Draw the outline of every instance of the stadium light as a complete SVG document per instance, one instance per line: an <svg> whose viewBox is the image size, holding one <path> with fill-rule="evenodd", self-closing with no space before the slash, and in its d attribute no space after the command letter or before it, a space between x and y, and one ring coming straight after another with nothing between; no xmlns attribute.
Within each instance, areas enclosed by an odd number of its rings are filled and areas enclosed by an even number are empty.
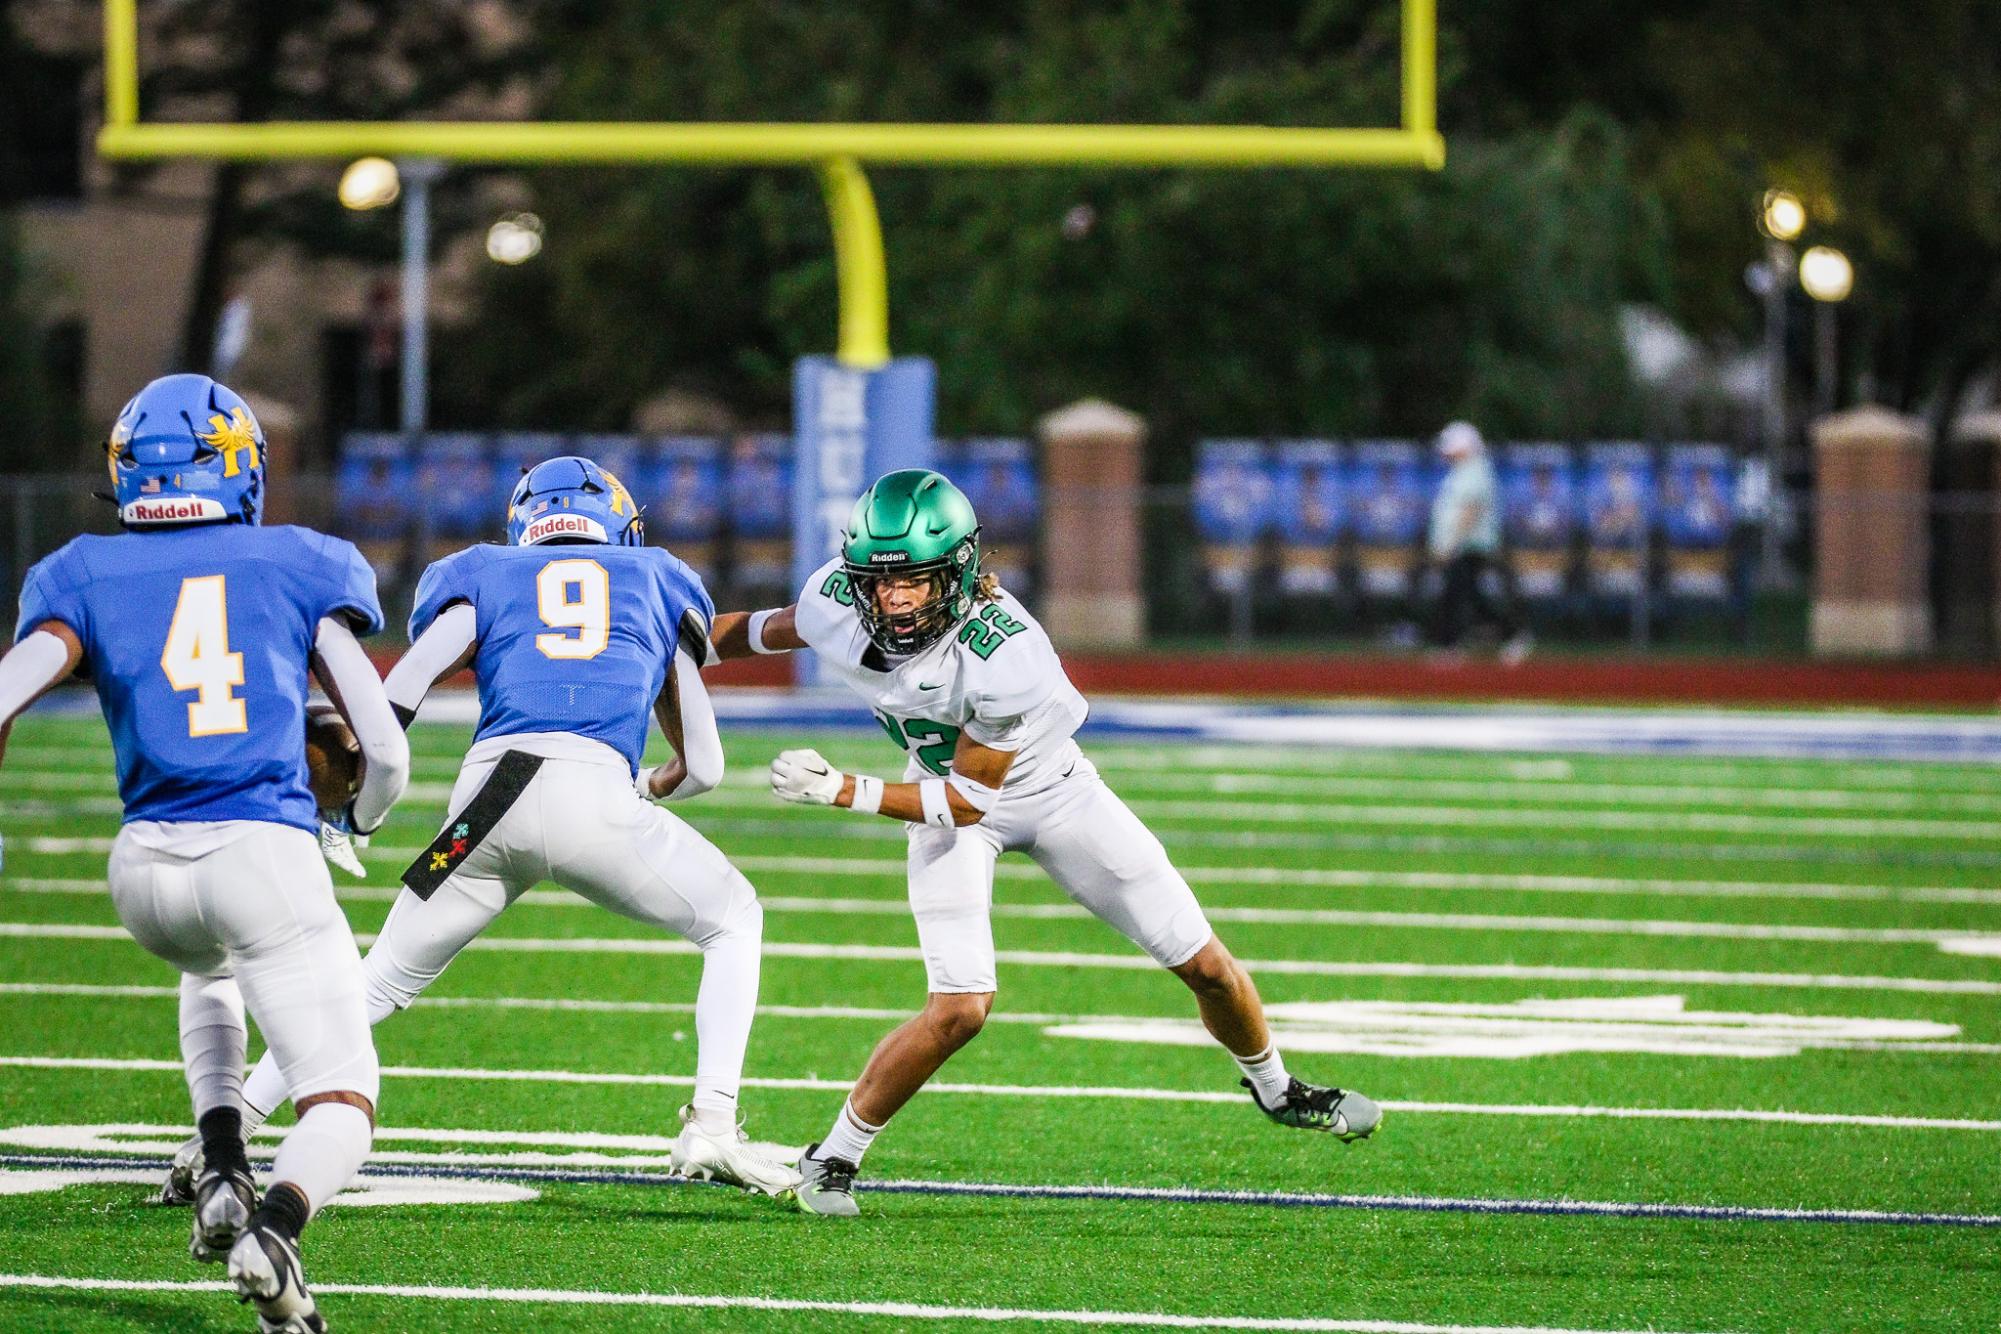
<svg viewBox="0 0 2001 1334"><path fill-rule="evenodd" d="M520 265L540 253L543 243L543 223L536 214L525 212L508 215L498 220L487 230L486 251L492 261L509 266Z"/></svg>
<svg viewBox="0 0 2001 1334"><path fill-rule="evenodd" d="M337 190L339 201L349 210L364 211L380 208L395 202L401 194L401 179L395 163L383 157L367 156L355 160L343 171Z"/></svg>
<svg viewBox="0 0 2001 1334"><path fill-rule="evenodd" d="M1801 285L1809 297L1820 303L1837 303L1846 299L1852 291L1854 273L1852 263L1841 251L1827 246L1814 246L1804 252L1798 266Z"/></svg>
<svg viewBox="0 0 2001 1334"><path fill-rule="evenodd" d="M1771 239L1784 242L1794 241L1803 231L1807 221L1806 209L1799 197L1783 189L1770 189L1763 196L1759 218L1760 230Z"/></svg>

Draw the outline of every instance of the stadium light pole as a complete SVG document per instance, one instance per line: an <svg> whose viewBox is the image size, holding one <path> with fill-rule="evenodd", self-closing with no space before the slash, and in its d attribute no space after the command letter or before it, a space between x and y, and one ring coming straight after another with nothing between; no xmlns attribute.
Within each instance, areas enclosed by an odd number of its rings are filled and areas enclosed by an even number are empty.
<svg viewBox="0 0 2001 1334"><path fill-rule="evenodd" d="M1761 416L1768 501L1762 535L1759 581L1766 588L1786 588L1790 582L1782 566L1778 519L1783 500L1783 452L1787 428L1785 398L1785 299L1796 267L1793 243L1805 228L1807 217L1803 203L1792 193L1774 188L1765 192L1760 204L1758 226L1766 241L1763 265L1754 265L1750 275L1752 288L1762 298L1764 315L1764 366Z"/></svg>
<svg viewBox="0 0 2001 1334"><path fill-rule="evenodd" d="M402 323L400 429L411 437L426 429L428 411L428 252L430 240L430 188L443 175L444 163L431 157L401 160L397 165L403 183L401 289Z"/></svg>
<svg viewBox="0 0 2001 1334"><path fill-rule="evenodd" d="M1815 415L1825 415L1833 410L1835 397L1836 359L1836 307L1851 294L1854 276L1852 264L1841 251L1828 246L1813 246L1800 257L1799 274L1802 287L1816 305L1815 330Z"/></svg>

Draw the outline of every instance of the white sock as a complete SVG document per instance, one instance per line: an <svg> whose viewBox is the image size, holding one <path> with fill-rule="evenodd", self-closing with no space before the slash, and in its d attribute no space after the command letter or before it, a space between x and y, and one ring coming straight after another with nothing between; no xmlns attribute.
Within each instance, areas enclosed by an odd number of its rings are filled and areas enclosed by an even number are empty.
<svg viewBox="0 0 2001 1334"><path fill-rule="evenodd" d="M240 1106L247 1035L242 994L233 978L184 974L181 980L179 1014L180 1039L186 1079L197 1121L210 1110Z"/></svg>
<svg viewBox="0 0 2001 1334"><path fill-rule="evenodd" d="M703 968L694 1011L698 1045L694 1092L691 1101L698 1124L734 1128L743 1069L759 991L762 929L762 909L750 898L747 911L739 912L729 928L702 942Z"/></svg>
<svg viewBox="0 0 2001 1334"><path fill-rule="evenodd" d="M815 1155L818 1159L841 1158L858 1165L873 1140L884 1128L864 1122L855 1112L850 1098L844 1105Z"/></svg>
<svg viewBox="0 0 2001 1334"><path fill-rule="evenodd" d="M1258 1056L1247 1058L1232 1055L1237 1065L1251 1082L1261 1104L1267 1107L1275 1107L1281 1102L1291 1079L1274 1041Z"/></svg>
<svg viewBox="0 0 2001 1334"><path fill-rule="evenodd" d="M368 1115L349 1103L327 1102L311 1106L281 1144L272 1169L272 1183L289 1183L299 1189L315 1213L350 1182L371 1148L373 1128Z"/></svg>
<svg viewBox="0 0 2001 1334"><path fill-rule="evenodd" d="M266 1121L273 1112L287 1100L288 1091L284 1076L274 1055L268 1049L242 1085L241 1096L243 1106L244 1132L246 1138Z"/></svg>

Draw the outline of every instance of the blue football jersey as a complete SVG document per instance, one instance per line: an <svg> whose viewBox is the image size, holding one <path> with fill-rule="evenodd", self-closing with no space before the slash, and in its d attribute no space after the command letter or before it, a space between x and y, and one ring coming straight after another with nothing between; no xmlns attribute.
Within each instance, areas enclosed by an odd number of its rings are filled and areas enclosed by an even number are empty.
<svg viewBox="0 0 2001 1334"><path fill-rule="evenodd" d="M315 831L318 814L306 780L304 725L310 658L319 620L339 614L361 635L382 627L373 571L349 542L289 525L254 527L231 523L77 538L32 568L23 587L16 643L49 619L70 626L84 646L79 670L93 680L112 737L126 821L260 820Z"/></svg>
<svg viewBox="0 0 2001 1334"><path fill-rule="evenodd" d="M663 687L673 654L684 635L695 662L704 662L715 608L698 575L661 547L569 544L472 547L430 565L420 581L409 625L414 642L447 606L463 601L475 607L478 646L473 662L482 711L475 739L535 732L562 732L596 739L619 751L636 771L644 748L652 705Z"/></svg>

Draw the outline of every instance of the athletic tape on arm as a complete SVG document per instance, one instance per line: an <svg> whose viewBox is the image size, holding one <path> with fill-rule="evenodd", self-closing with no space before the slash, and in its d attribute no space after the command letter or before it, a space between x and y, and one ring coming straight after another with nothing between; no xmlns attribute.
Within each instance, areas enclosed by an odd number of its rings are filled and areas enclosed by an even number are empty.
<svg viewBox="0 0 2001 1334"><path fill-rule="evenodd" d="M1001 794L999 790L981 783L954 770L945 780L953 790L957 792L964 801L983 815L990 812L998 801Z"/></svg>
<svg viewBox="0 0 2001 1334"><path fill-rule="evenodd" d="M925 779L919 783L919 793L925 824L941 828L952 828L957 825L949 803L947 784L944 779Z"/></svg>

